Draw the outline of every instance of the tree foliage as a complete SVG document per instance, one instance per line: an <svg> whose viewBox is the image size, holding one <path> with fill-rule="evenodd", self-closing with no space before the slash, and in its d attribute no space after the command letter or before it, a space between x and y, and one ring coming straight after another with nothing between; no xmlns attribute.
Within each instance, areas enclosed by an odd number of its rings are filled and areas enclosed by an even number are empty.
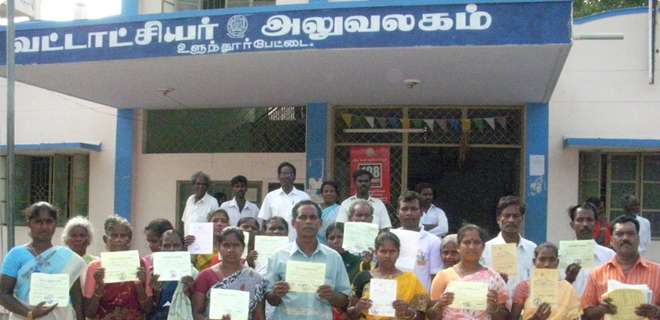
<svg viewBox="0 0 660 320"><path fill-rule="evenodd" d="M617 9L637 7L648 6L648 0L575 0L573 3L573 14L574 18L578 18L601 12L609 11Z"/></svg>

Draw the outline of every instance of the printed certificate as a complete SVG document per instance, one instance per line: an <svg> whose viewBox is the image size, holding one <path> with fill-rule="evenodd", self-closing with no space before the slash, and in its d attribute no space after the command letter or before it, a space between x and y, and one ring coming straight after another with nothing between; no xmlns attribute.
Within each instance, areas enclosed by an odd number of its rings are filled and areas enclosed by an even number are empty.
<svg viewBox="0 0 660 320"><path fill-rule="evenodd" d="M583 268L590 269L594 267L594 259L596 242L592 240L577 240L573 241L559 241L559 260L560 264L559 267L565 270L567 266L573 263L577 263Z"/></svg>
<svg viewBox="0 0 660 320"><path fill-rule="evenodd" d="M450 283L450 288L454 295L453 303L449 307L458 309L475 310L486 310L488 306L487 301L488 287L488 283L482 282L474 282L454 281Z"/></svg>
<svg viewBox="0 0 660 320"><path fill-rule="evenodd" d="M243 233L245 241L245 247L241 256L241 259L247 259L247 256L249 249L248 249L250 245L250 233L245 231L243 231Z"/></svg>
<svg viewBox="0 0 660 320"><path fill-rule="evenodd" d="M617 307L617 314L613 315L607 314L605 316L605 320L646 320L646 318L635 315L635 308L642 304L647 304L647 296L644 290L634 289L616 289L603 295L612 299L611 303Z"/></svg>
<svg viewBox="0 0 660 320"><path fill-rule="evenodd" d="M531 270L530 288L530 298L532 299L533 305L537 307L544 302L549 303L552 308L557 310L558 306L559 282L559 269L541 269L535 268Z"/></svg>
<svg viewBox="0 0 660 320"><path fill-rule="evenodd" d="M374 248L374 241L379 232L378 225L364 222L346 222L344 225L344 229L343 248L347 251L355 253L361 253L370 248Z"/></svg>
<svg viewBox="0 0 660 320"><path fill-rule="evenodd" d="M101 265L105 270L105 274L104 283L116 283L130 281L138 281L137 274L138 269L140 266L140 258L137 250L128 250L130 251L108 252L101 252Z"/></svg>
<svg viewBox="0 0 660 320"><path fill-rule="evenodd" d="M30 305L36 305L42 302L45 302L45 306L51 306L56 304L60 307L64 307L68 305L70 300L69 295L70 283L68 274L56 274L32 273L31 278L31 285L28 299Z"/></svg>
<svg viewBox="0 0 660 320"><path fill-rule="evenodd" d="M404 271L413 271L415 266L417 262L417 257L419 245L419 232L404 230L397 229L393 229L389 231L398 236L400 241L401 245L399 256L396 263L396 267Z"/></svg>
<svg viewBox="0 0 660 320"><path fill-rule="evenodd" d="M377 279L373 278L370 280L369 297L372 301L372 306L369 310L370 315L385 317L395 317L395 310L392 306L392 303L396 300L397 288L397 284L396 280L382 279Z"/></svg>
<svg viewBox="0 0 660 320"><path fill-rule="evenodd" d="M248 320L249 310L249 292L245 291L221 289L217 288L212 288L210 293L209 316L210 319L221 319L225 315L230 315L232 320Z"/></svg>
<svg viewBox="0 0 660 320"><path fill-rule="evenodd" d="M507 274L509 279L519 279L520 277L519 273L517 245L513 243L508 243L504 244L498 244L492 245L491 249L492 259L492 268L499 272Z"/></svg>
<svg viewBox="0 0 660 320"><path fill-rule="evenodd" d="M195 239L194 243L188 246L188 251L192 254L209 254L213 253L214 231L213 227L213 223L191 223L188 229L189 231L189 235L193 235Z"/></svg>
<svg viewBox="0 0 660 320"><path fill-rule="evenodd" d="M159 275L159 281L179 281L184 276L192 276L191 271L191 256L189 252L155 252L152 254L153 260L153 273Z"/></svg>
<svg viewBox="0 0 660 320"><path fill-rule="evenodd" d="M274 252L283 247L289 244L289 240L287 236L266 236L257 235L255 238L255 249L258 253L257 263L268 263L268 259Z"/></svg>
<svg viewBox="0 0 660 320"><path fill-rule="evenodd" d="M294 261L288 261L286 269L286 281L289 285L292 292L309 292L313 293L317 291L319 287L325 284L326 265L323 263L318 263Z"/></svg>

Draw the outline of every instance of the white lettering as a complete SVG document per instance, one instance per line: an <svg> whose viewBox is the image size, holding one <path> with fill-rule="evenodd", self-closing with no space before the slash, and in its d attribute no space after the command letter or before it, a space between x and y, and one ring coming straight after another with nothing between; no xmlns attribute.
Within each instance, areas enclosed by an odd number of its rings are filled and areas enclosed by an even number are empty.
<svg viewBox="0 0 660 320"><path fill-rule="evenodd" d="M437 31L439 30L443 31L450 30L453 26L453 20L450 18L448 13L435 13L431 14L423 14L421 19L418 24L419 28L424 31Z"/></svg>
<svg viewBox="0 0 660 320"><path fill-rule="evenodd" d="M492 19L489 13L481 11L477 11L477 4L468 4L466 7L466 12L470 14L469 21L469 25L467 22L466 13L456 13L456 30L484 30L489 28L492 22Z"/></svg>

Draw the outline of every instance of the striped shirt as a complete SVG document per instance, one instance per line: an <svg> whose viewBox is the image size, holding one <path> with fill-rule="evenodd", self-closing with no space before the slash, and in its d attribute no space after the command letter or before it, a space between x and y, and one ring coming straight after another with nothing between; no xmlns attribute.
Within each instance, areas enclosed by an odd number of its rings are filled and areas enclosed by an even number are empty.
<svg viewBox="0 0 660 320"><path fill-rule="evenodd" d="M582 305L583 309L591 308L597 306L600 302L600 297L607 292L607 281L611 279L627 284L647 284L653 292L651 303L655 305L660 305L660 265L644 259L640 256L638 260L630 271L625 275L621 266L615 257L608 262L594 269L591 273L586 289L582 298Z"/></svg>

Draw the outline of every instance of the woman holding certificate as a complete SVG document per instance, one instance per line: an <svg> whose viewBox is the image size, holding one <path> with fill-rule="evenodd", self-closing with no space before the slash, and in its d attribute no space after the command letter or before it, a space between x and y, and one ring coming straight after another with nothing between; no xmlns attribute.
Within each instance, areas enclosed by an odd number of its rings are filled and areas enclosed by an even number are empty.
<svg viewBox="0 0 660 320"><path fill-rule="evenodd" d="M179 281L159 281L161 274L154 274L150 283L153 293L153 300L155 304L155 308L149 317L149 320L189 320L192 316L192 310L191 299L194 280L199 272L189 262L189 255L185 258L188 262L190 275L182 276ZM169 230L162 233L161 240L160 251L164 254L167 252L177 252L181 251L186 252L183 235L177 230ZM154 265L154 272L159 269L158 265ZM158 263L160 260L154 260ZM168 274L165 270L164 274Z"/></svg>
<svg viewBox="0 0 660 320"><path fill-rule="evenodd" d="M217 319L223 318L233 310L249 310L248 318L254 320L265 320L265 306L266 280L251 268L244 267L241 263L241 256L245 248L245 241L243 231L236 227L226 227L218 238L220 254L222 259L220 263L204 270L200 273L195 281L192 299L194 320L206 320L210 318ZM224 290L234 290L249 294L244 306L239 305L243 302L230 302L226 300L212 301L213 297L216 293L220 294ZM233 295L238 298L240 296L237 292Z"/></svg>
<svg viewBox="0 0 660 320"><path fill-rule="evenodd" d="M515 288L511 313L511 319L519 319L522 312L524 320L571 320L579 318L583 312L580 299L578 293L570 283L565 280L558 281L559 272L552 274L554 279L549 280L557 280L558 287L555 287L557 308L552 308L550 303L540 297L536 299L532 298L531 292L532 282L535 278L534 273L531 280L527 280L518 284ZM534 254L534 266L538 269L557 269L559 264L558 253L558 248L552 243L546 242L536 247ZM553 290L541 290L545 293L549 293Z"/></svg>
<svg viewBox="0 0 660 320"><path fill-rule="evenodd" d="M217 238L226 227L230 225L229 218L229 214L223 209L219 208L209 213L208 222L213 223L214 238ZM214 260L218 255L217 239L214 239L214 248L212 254L201 254L196 256L194 260L194 265L197 270L203 270L207 268L211 267Z"/></svg>
<svg viewBox="0 0 660 320"><path fill-rule="evenodd" d="M92 319L101 320L144 320L151 310L152 304L152 291L149 285L151 278L150 273L146 272L146 262L137 255L137 251L129 251L132 238L132 229L130 223L125 219L116 215L107 217L104 223L105 234L102 238L110 254L101 253L101 260L92 261L88 267L85 288L85 298L87 299L86 316ZM136 268L131 270L132 274L127 270L132 268ZM127 269L124 273L122 269Z"/></svg>
<svg viewBox="0 0 660 320"><path fill-rule="evenodd" d="M494 270L483 266L478 262L485 248L484 231L476 225L469 224L460 228L457 234L457 238L461 260L457 264L438 273L432 282L431 293L432 306L428 312L429 319L457 319L502 320L509 319L509 313L505 306L507 299L507 291L506 284L500 275Z"/></svg>
<svg viewBox="0 0 660 320"><path fill-rule="evenodd" d="M55 320L66 319L84 319L82 304L82 296L79 278L86 268L86 262L73 251L65 247L53 246L52 240L57 224L57 209L47 202L38 202L27 208L24 212L31 239L30 243L12 248L4 258L0 280L0 304L10 312L9 319L51 319ZM49 301L55 295L56 301Z"/></svg>
<svg viewBox="0 0 660 320"><path fill-rule="evenodd" d="M395 234L388 232L383 232L375 239L375 253L378 260L378 267L372 270L358 273L353 283L353 293L348 310L348 316L352 319L414 319L421 320L425 319L425 314L428 301L428 295L423 285L417 278L413 272L404 272L396 268L395 264L399 256L400 240ZM385 282L389 288L396 288L396 290L375 290L374 285L374 280L390 280ZM391 299L387 299L387 295L391 295Z"/></svg>

